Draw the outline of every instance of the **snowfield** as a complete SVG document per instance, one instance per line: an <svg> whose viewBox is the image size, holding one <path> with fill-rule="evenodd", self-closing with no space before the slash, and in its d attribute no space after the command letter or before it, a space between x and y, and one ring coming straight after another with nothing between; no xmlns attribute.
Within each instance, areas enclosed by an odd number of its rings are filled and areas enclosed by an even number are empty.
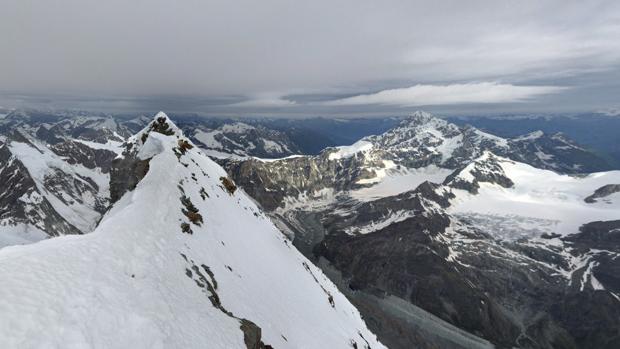
<svg viewBox="0 0 620 349"><path fill-rule="evenodd" d="M335 152L331 153L328 158L330 160L334 160L351 157L361 152L366 152L372 149L373 145L372 143L364 140L360 140L353 144L348 146L343 146L335 147Z"/></svg>
<svg viewBox="0 0 620 349"><path fill-rule="evenodd" d="M48 236L45 232L34 226L22 223L16 224L10 224L5 221L0 221L0 249L7 246L15 245L28 244L48 238Z"/></svg>
<svg viewBox="0 0 620 349"><path fill-rule="evenodd" d="M174 151L183 134L174 125L175 135L167 136L151 131L143 146L138 136L131 139L142 148L141 156L152 156L149 171L134 190L125 194L104 217L93 233L81 236L65 236L23 246L11 246L0 250L0 348L247 348L248 341L256 340L256 325L262 331L261 341L276 348L357 348L384 348L366 326L359 313L325 276L304 257L295 248L245 194L239 190L231 193L224 187L220 178L226 176L225 171L195 147L177 157ZM182 211L188 200L198 210L203 222L191 223ZM192 234L182 232L181 224L189 224Z"/></svg>
<svg viewBox="0 0 620 349"><path fill-rule="evenodd" d="M478 194L473 195L463 190L453 190L457 197L453 200L449 212L464 217L468 217L489 228L489 232L508 238L522 237L516 231L531 232L531 235L540 235L540 233L555 233L563 235L577 233L580 226L588 222L620 219L620 195L616 193L598 200L594 203L585 203L585 198L593 194L595 190L605 185L620 183L620 171L611 171L579 176L562 175L551 171L538 169L522 163L501 159L500 164L506 176L514 182L514 188L505 188L495 184L481 182ZM507 229L516 232L512 235Z"/></svg>
<svg viewBox="0 0 620 349"><path fill-rule="evenodd" d="M421 184L426 181L439 184L443 182L447 176L451 174L454 170L446 169L432 165L426 167L416 168L387 169L385 174L377 179L373 178L374 182L373 186L350 191L349 195L355 199L361 201L369 201L379 199L384 197L393 196L415 189Z"/></svg>

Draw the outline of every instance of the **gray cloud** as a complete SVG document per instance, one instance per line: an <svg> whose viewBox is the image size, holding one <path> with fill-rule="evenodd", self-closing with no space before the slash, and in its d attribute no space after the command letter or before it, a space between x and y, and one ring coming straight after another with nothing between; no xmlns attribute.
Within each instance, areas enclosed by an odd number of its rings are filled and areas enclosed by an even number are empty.
<svg viewBox="0 0 620 349"><path fill-rule="evenodd" d="M605 91L598 101L588 95L587 104L608 107L610 96L620 92L609 76L616 75L620 65L620 4L616 1L533 1L374 1L370 0L304 1L267 0L263 1L166 0L106 1L82 0L0 0L0 91L34 94L60 93L93 96L120 96L151 100L155 96L194 96L218 103L205 103L201 110L246 113L254 110L269 111L324 113L360 111L350 106L362 100L384 106L373 110L392 111L389 106L432 104L485 103L507 103L524 100L534 106L539 100L560 101L563 94L573 107L580 107L575 90L587 95L589 86L595 85L597 93ZM473 98L421 98L417 86L436 86L446 92L446 86L486 86L487 90ZM302 102L318 95L341 102ZM585 77L591 77L588 86L574 86ZM560 97L549 97L549 91Z"/></svg>

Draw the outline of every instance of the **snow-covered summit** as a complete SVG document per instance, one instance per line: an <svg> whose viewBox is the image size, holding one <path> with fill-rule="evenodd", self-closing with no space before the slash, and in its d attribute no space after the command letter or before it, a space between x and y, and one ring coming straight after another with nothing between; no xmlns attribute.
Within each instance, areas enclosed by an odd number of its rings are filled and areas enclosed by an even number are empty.
<svg viewBox="0 0 620 349"><path fill-rule="evenodd" d="M300 254L242 190L238 190L222 168L207 157L185 137L165 115L157 115L149 132L140 133L138 151L148 163L143 177L132 190L125 192L105 215L94 232L85 235L60 237L25 246L6 247L0 251L0 348L70 347L143 348L382 348L352 305L322 273ZM116 177L128 172L112 172ZM122 161L136 160L126 156Z"/></svg>
<svg viewBox="0 0 620 349"><path fill-rule="evenodd" d="M136 142L143 143L146 141L148 134L152 131L166 135L171 136L182 137L183 133L181 129L176 126L164 112L160 111L155 116L151 122L139 132L135 135L129 138L127 142L132 143Z"/></svg>
<svg viewBox="0 0 620 349"><path fill-rule="evenodd" d="M439 118L438 118L434 115L428 112L420 110L417 110L408 116L405 120L411 121L415 121L421 123L438 120L443 120Z"/></svg>

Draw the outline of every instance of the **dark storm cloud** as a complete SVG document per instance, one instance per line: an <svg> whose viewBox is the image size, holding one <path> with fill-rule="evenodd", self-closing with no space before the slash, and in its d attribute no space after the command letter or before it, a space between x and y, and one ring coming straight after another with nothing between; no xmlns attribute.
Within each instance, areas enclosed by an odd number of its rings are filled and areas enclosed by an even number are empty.
<svg viewBox="0 0 620 349"><path fill-rule="evenodd" d="M88 95L87 100L106 101L102 96L125 96L114 99L118 105L199 109L205 111L249 113L253 112L322 113L369 111L399 112L413 106L472 105L540 106L547 100L563 108L581 106L580 94L588 104L610 107L619 91L610 76L617 76L620 57L620 3L616 1L456 1L310 1L110 0L104 1L82 0L0 0L0 91L8 92L26 95L62 94ZM588 85L599 94L596 98L588 95Z"/></svg>

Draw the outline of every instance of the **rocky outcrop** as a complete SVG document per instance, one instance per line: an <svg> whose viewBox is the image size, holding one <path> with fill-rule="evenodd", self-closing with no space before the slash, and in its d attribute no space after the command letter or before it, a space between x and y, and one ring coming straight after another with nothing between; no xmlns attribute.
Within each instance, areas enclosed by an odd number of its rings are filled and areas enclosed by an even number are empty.
<svg viewBox="0 0 620 349"><path fill-rule="evenodd" d="M139 156L140 146L146 143L151 132L155 132L167 135L173 135L179 131L171 122L165 114L159 113L155 118L145 129L124 143L124 149L121 155L112 161L110 173L110 198L112 203L118 201L127 191L132 191L147 173L149 168L150 157L144 158Z"/></svg>
<svg viewBox="0 0 620 349"><path fill-rule="evenodd" d="M594 193L585 198L584 201L587 203L593 203L597 202L597 199L599 199L607 197L615 193L616 193L620 192L620 184L609 184L601 187L595 190Z"/></svg>
<svg viewBox="0 0 620 349"><path fill-rule="evenodd" d="M443 184L453 188L465 190L473 194L477 194L482 182L500 185L505 188L510 188L514 186L513 182L505 173L502 167L499 163L500 159L491 153L487 152L460 171L456 171L445 179Z"/></svg>
<svg viewBox="0 0 620 349"><path fill-rule="evenodd" d="M104 149L95 149L76 141L69 140L54 144L49 148L56 154L64 158L66 162L72 165L78 164L91 169L100 168L103 173L108 173L112 164L112 160L118 155L115 152Z"/></svg>
<svg viewBox="0 0 620 349"><path fill-rule="evenodd" d="M148 171L150 158L142 160L128 154L122 158L113 160L110 172L110 199L112 203L117 201L127 192L133 190L140 181L145 176Z"/></svg>

